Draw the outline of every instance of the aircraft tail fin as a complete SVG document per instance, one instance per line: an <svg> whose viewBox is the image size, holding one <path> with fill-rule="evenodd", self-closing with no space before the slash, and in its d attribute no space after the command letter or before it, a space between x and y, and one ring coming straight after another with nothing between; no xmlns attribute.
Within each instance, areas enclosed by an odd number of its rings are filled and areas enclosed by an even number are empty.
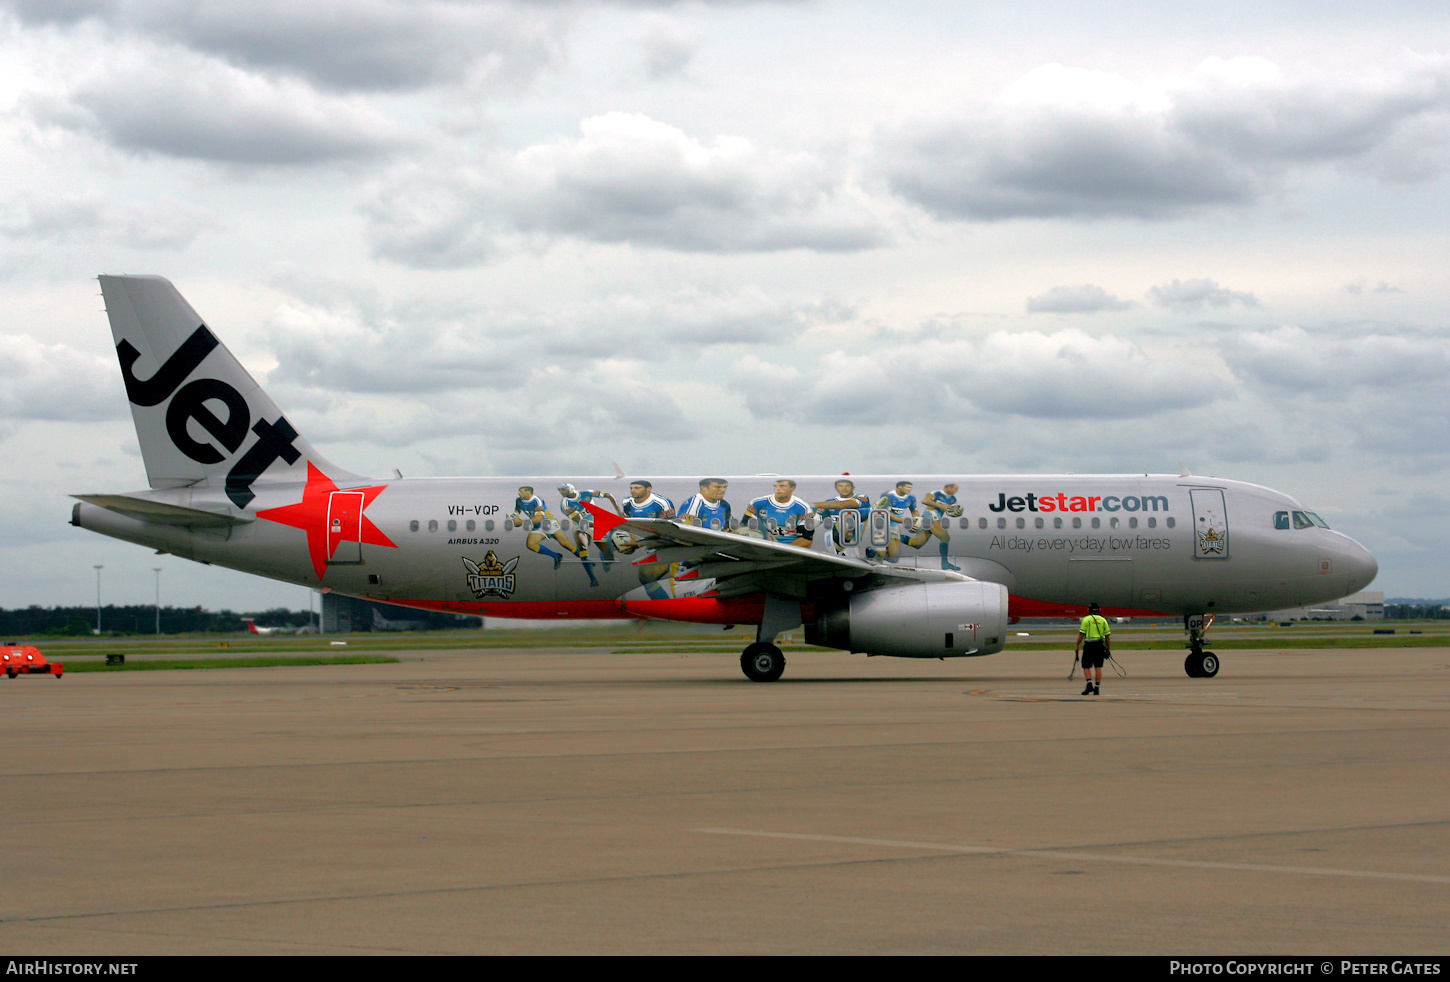
<svg viewBox="0 0 1450 982"><path fill-rule="evenodd" d="M352 477L323 460L168 280L155 276L99 276L102 291L150 486L161 489L211 484L225 487L227 497L239 508L245 508L255 496L251 486L259 480L305 480L310 460L336 480Z"/></svg>

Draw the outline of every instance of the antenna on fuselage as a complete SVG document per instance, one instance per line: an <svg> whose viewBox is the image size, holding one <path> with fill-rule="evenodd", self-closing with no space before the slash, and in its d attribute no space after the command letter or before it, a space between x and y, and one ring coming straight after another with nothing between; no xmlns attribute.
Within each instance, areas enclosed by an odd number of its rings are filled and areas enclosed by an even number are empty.
<svg viewBox="0 0 1450 982"><path fill-rule="evenodd" d="M1181 460L1179 461L1180 467L1180 477L1188 477L1192 475L1187 465Z"/></svg>

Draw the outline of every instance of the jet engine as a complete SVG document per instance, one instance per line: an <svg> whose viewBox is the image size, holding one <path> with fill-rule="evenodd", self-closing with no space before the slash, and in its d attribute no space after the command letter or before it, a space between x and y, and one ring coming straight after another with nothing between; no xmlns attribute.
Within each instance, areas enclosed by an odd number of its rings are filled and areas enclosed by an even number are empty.
<svg viewBox="0 0 1450 982"><path fill-rule="evenodd" d="M980 581L919 583L878 589L851 595L835 605L817 605L816 621L805 628L806 643L875 655L927 658L993 654L1005 646L1008 617L1008 589L1000 584Z"/></svg>

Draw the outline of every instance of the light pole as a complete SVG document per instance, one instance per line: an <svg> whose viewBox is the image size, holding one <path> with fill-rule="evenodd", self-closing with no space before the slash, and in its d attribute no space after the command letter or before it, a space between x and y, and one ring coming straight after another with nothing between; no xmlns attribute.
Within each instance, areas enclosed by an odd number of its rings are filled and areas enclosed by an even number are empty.
<svg viewBox="0 0 1450 982"><path fill-rule="evenodd" d="M99 636L101 632L101 572L103 565L98 564L93 567L96 571L97 593L97 599L96 603L97 609L97 619L96 634Z"/></svg>
<svg viewBox="0 0 1450 982"><path fill-rule="evenodd" d="M160 619L159 596L159 579L162 568L157 567L152 569L156 575L156 619L155 632L159 637L160 631Z"/></svg>

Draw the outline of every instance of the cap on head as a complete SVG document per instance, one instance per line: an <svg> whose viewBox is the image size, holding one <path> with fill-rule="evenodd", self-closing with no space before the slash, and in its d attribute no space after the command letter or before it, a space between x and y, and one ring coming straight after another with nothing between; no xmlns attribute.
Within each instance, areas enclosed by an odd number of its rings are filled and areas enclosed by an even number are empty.
<svg viewBox="0 0 1450 982"><path fill-rule="evenodd" d="M1100 608L1098 602L1090 602L1088 609L1089 614L1096 614L1100 612Z"/></svg>

